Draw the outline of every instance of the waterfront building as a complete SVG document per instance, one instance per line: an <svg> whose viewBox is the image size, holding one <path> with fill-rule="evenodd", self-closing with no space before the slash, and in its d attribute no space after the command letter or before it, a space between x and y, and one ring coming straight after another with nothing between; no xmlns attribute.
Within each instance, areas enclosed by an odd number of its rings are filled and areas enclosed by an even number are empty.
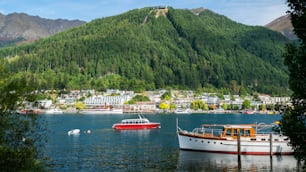
<svg viewBox="0 0 306 172"><path fill-rule="evenodd" d="M144 102L136 102L136 104L127 104L123 106L123 112L126 113L154 113L158 110L157 109L155 102L151 101L148 101Z"/></svg>
<svg viewBox="0 0 306 172"><path fill-rule="evenodd" d="M111 96L104 96L100 95L96 96L94 95L89 97L84 100L84 104L88 107L102 106L107 105L112 105L114 107L118 108L122 108L123 104L128 101L131 100L131 96L127 95Z"/></svg>

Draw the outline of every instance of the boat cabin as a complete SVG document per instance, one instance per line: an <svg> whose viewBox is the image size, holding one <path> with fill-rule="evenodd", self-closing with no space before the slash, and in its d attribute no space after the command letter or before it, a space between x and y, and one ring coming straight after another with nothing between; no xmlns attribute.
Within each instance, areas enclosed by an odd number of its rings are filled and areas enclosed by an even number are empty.
<svg viewBox="0 0 306 172"><path fill-rule="evenodd" d="M254 127L254 125L225 125L222 132L221 137L233 137L231 138L236 139L239 133L241 137L255 137L256 133L256 131Z"/></svg>
<svg viewBox="0 0 306 172"><path fill-rule="evenodd" d="M149 123L148 119L144 118L139 118L141 119L125 119L121 121L121 124L140 124Z"/></svg>

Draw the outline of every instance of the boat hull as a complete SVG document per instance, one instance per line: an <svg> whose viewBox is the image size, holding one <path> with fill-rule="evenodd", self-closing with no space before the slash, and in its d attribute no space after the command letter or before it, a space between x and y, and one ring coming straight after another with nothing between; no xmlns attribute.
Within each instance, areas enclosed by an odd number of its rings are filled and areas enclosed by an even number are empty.
<svg viewBox="0 0 306 172"><path fill-rule="evenodd" d="M160 128L160 124L158 123L150 123L146 124L114 124L112 128L119 130L134 130L149 129L153 129Z"/></svg>
<svg viewBox="0 0 306 172"><path fill-rule="evenodd" d="M179 145L180 149L185 150L201 151L219 153L234 154L238 154L238 144L237 140L230 140L214 139L195 137L190 135L186 135L178 132L178 137ZM270 141L246 141L240 140L240 154L249 155L270 155ZM272 150L271 155L289 155L293 154L293 149L289 146L287 141L276 141L272 143Z"/></svg>

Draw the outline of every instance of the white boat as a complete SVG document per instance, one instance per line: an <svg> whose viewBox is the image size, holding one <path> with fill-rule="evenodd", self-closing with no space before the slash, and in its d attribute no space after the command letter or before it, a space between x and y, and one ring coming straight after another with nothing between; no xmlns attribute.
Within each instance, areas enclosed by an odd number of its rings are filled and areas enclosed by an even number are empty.
<svg viewBox="0 0 306 172"><path fill-rule="evenodd" d="M177 133L179 144L180 149L185 150L190 150L210 152L221 153L234 154L263 155L288 155L293 154L293 150L289 143L289 138L279 133L275 133L269 132L262 133L256 132L261 129L273 126L274 125L254 124L238 124L232 125L224 124L226 125L214 124L203 124L201 128L196 128L191 132L180 129L177 125Z"/></svg>
<svg viewBox="0 0 306 172"><path fill-rule="evenodd" d="M50 109L44 112L47 114L63 114L63 111L60 109L56 108L54 109Z"/></svg>
<svg viewBox="0 0 306 172"><path fill-rule="evenodd" d="M80 133L80 129L74 129L69 131L66 133L69 135L79 135Z"/></svg>
<svg viewBox="0 0 306 172"><path fill-rule="evenodd" d="M177 114L191 114L191 110L189 109L183 109L179 108L175 110L174 113Z"/></svg>

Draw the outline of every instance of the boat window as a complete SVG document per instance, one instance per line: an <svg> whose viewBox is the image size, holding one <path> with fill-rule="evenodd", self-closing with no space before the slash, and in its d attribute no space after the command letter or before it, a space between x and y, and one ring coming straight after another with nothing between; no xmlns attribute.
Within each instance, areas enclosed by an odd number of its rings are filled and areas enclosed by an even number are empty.
<svg viewBox="0 0 306 172"><path fill-rule="evenodd" d="M237 136L238 132L237 129L234 129L234 136Z"/></svg>
<svg viewBox="0 0 306 172"><path fill-rule="evenodd" d="M251 130L247 129L245 131L245 136L250 136L250 131Z"/></svg>
<svg viewBox="0 0 306 172"><path fill-rule="evenodd" d="M230 136L231 134L231 133L230 129L226 129L226 135Z"/></svg>
<svg viewBox="0 0 306 172"><path fill-rule="evenodd" d="M240 129L239 132L242 137L244 134L244 130Z"/></svg>
<svg viewBox="0 0 306 172"><path fill-rule="evenodd" d="M266 139L262 138L261 141L266 141Z"/></svg>

